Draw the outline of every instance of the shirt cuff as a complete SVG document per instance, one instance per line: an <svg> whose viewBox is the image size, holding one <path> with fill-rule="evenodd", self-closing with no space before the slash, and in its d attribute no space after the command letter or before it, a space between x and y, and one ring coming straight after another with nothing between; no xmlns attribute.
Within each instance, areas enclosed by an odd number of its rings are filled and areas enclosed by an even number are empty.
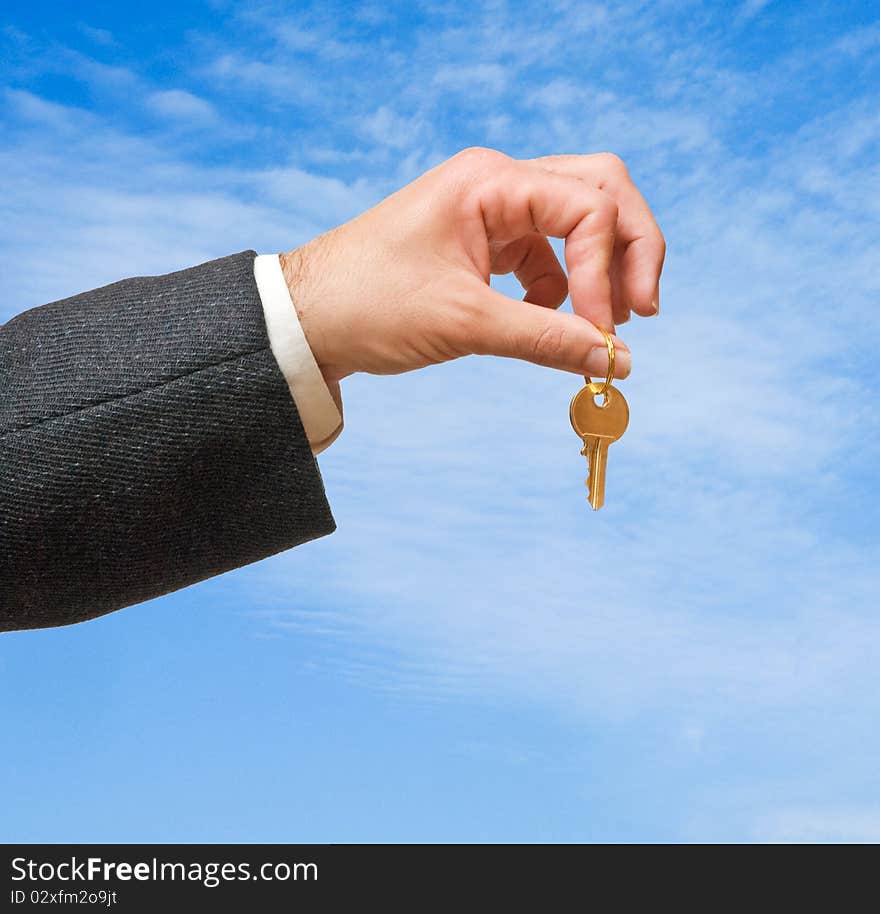
<svg viewBox="0 0 880 914"><path fill-rule="evenodd" d="M270 347L290 390L314 455L327 448L338 436L343 426L339 385L335 384L333 393L327 385L309 346L290 295L277 255L258 255L254 261L254 276L263 307Z"/></svg>

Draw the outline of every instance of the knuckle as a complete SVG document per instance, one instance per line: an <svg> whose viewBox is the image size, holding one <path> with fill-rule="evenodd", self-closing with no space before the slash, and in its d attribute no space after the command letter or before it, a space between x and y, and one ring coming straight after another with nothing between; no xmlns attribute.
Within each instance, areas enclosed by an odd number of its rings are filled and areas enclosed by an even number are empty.
<svg viewBox="0 0 880 914"><path fill-rule="evenodd" d="M464 149L454 155L450 161L467 171L478 171L495 167L511 158L498 150L488 147L472 146Z"/></svg>
<svg viewBox="0 0 880 914"><path fill-rule="evenodd" d="M499 179L504 173L504 166L512 161L511 157L497 150L488 147L472 146L460 151L447 161L448 169L446 176L450 199L456 200L464 210L472 210L481 205L486 196L498 191Z"/></svg>
<svg viewBox="0 0 880 914"><path fill-rule="evenodd" d="M567 347L567 335L565 329L552 323L547 323L533 340L531 346L531 352L532 360L539 364L557 365L561 362Z"/></svg>
<svg viewBox="0 0 880 914"><path fill-rule="evenodd" d="M606 170L615 176L628 176L628 169L621 157L614 153L605 151L597 154L600 162Z"/></svg>

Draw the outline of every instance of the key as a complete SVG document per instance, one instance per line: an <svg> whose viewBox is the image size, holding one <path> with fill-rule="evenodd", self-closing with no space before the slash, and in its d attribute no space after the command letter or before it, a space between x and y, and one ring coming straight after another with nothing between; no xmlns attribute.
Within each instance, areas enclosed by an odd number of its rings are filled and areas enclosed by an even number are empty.
<svg viewBox="0 0 880 914"><path fill-rule="evenodd" d="M601 508L604 502L605 476L608 446L624 434L629 420L629 409L623 394L613 386L607 385L602 404L596 404L594 391L598 385L587 385L575 394L570 404L570 416L572 427L585 443L582 452L588 459L589 474L586 480L590 504L595 511Z"/></svg>

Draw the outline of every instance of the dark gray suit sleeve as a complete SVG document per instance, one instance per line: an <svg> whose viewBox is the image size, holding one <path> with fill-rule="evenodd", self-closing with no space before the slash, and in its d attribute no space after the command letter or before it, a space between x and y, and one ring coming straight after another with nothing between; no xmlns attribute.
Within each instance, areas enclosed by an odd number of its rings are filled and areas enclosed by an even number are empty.
<svg viewBox="0 0 880 914"><path fill-rule="evenodd" d="M332 532L335 527L318 468L290 393L270 348L253 271L254 251L247 251L164 276L129 279L22 313L0 327L0 630L40 628L78 622L173 591Z"/></svg>

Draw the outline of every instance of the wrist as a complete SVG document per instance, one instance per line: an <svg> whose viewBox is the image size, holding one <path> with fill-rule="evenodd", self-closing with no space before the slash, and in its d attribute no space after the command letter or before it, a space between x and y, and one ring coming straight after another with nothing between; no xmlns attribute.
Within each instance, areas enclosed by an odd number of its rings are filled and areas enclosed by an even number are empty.
<svg viewBox="0 0 880 914"><path fill-rule="evenodd" d="M339 381L350 373L334 362L327 331L321 318L322 308L321 280L322 272L315 261L320 260L319 237L306 244L289 252L278 254L282 273L304 334L317 364L329 389L338 392Z"/></svg>

